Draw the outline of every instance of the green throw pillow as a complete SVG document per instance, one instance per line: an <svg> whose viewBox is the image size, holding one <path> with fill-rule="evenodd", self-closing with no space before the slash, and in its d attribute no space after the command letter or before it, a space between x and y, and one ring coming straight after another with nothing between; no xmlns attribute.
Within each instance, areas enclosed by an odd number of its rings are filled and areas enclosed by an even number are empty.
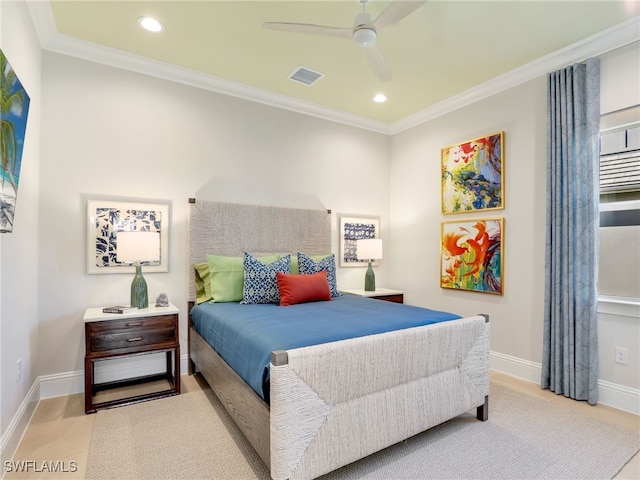
<svg viewBox="0 0 640 480"><path fill-rule="evenodd" d="M194 264L196 291L196 303L199 304L211 300L210 277L208 261L202 263Z"/></svg>
<svg viewBox="0 0 640 480"><path fill-rule="evenodd" d="M243 298L244 270L243 257L232 257L212 255L207 255L210 280L210 284L211 302L240 302ZM269 264L280 259L281 255L273 255L258 258L262 263Z"/></svg>

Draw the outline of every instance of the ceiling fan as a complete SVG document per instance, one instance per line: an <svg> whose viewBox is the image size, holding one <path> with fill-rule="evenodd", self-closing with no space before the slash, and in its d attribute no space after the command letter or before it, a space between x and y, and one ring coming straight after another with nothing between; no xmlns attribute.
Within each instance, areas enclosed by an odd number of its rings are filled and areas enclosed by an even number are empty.
<svg viewBox="0 0 640 480"><path fill-rule="evenodd" d="M390 81L392 77L390 66L382 52L378 48L376 44L378 33L382 29L399 21L415 11L428 0L409 1L405 0L395 0L376 18L366 11L366 4L371 0L358 0L364 10L355 17L352 28L344 28L311 24L280 22L264 22L263 27L269 29L342 38L351 40L358 46L363 48L370 67L381 81Z"/></svg>

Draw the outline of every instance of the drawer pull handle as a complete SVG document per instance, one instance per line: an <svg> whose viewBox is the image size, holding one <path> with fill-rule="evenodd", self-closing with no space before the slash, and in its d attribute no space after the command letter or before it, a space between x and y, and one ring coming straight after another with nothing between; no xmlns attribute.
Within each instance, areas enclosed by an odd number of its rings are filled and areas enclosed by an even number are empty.
<svg viewBox="0 0 640 480"><path fill-rule="evenodd" d="M131 338L126 341L130 342L133 342L142 340L142 337L133 337L135 338Z"/></svg>
<svg viewBox="0 0 640 480"><path fill-rule="evenodd" d="M143 324L140 322L136 323L128 323L127 325L128 327L133 326L140 326Z"/></svg>

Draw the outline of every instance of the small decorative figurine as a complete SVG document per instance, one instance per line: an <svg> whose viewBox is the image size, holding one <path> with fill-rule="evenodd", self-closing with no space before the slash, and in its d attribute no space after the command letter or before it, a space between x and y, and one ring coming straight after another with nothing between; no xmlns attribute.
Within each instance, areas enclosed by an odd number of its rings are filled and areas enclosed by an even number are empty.
<svg viewBox="0 0 640 480"><path fill-rule="evenodd" d="M166 293L160 293L156 300L156 307L165 307L169 306L169 302L168 297Z"/></svg>

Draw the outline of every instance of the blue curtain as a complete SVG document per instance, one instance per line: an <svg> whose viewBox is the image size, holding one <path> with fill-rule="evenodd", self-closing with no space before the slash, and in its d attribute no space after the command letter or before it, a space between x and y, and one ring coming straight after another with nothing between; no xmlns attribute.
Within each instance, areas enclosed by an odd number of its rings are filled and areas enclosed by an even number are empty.
<svg viewBox="0 0 640 480"><path fill-rule="evenodd" d="M541 385L567 397L596 404L598 371L597 350L597 265L598 245L600 72L598 59L590 59L582 63L576 64L549 74L547 85L548 126L547 135L546 251L545 256L545 307L542 372Z"/></svg>

